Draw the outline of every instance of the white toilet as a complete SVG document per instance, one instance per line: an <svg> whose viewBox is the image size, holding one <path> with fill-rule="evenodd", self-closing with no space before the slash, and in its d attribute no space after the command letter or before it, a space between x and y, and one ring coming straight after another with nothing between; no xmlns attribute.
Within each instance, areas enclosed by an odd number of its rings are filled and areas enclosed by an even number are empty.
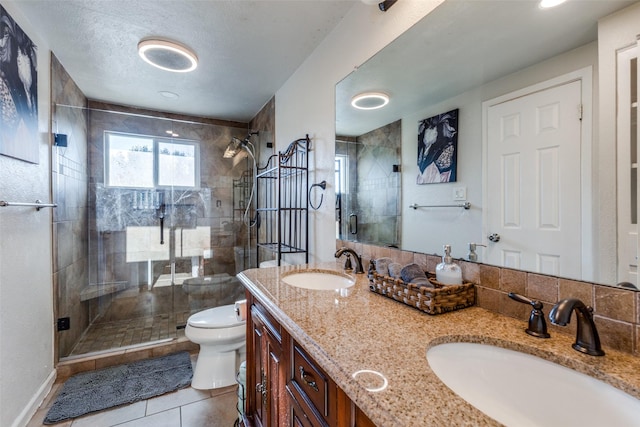
<svg viewBox="0 0 640 427"><path fill-rule="evenodd" d="M234 304L208 309L194 314L188 318L185 334L190 341L200 345L200 349L193 376L191 386L196 389L204 390L229 386L236 383L235 377L238 364L238 354L246 354L246 321L238 319L235 309Z"/></svg>

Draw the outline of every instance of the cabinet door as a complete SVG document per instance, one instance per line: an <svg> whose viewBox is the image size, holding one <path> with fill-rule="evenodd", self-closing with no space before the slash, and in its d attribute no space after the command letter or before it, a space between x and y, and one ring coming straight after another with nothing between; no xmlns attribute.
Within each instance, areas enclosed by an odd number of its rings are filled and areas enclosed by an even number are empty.
<svg viewBox="0 0 640 427"><path fill-rule="evenodd" d="M284 395L284 370L282 360L282 349L281 344L269 331L265 329L265 351L264 358L266 370L267 392L267 405L266 412L269 422L268 426L280 426L278 421L283 419L283 415L287 413L285 407L287 401Z"/></svg>
<svg viewBox="0 0 640 427"><path fill-rule="evenodd" d="M252 312L251 321L251 342L253 351L252 355L246 354L252 358L252 365L251 375L247 377L253 382L247 384L248 394L252 393L248 400L248 404L247 411L249 416L252 417L256 426L266 426L267 416L267 393L266 368L264 362L264 357L266 344L265 329L259 319Z"/></svg>
<svg viewBox="0 0 640 427"><path fill-rule="evenodd" d="M248 425L262 427L275 427L281 425L278 421L287 416L287 400L284 395L284 388L286 373L282 357L282 349L281 336L278 332L277 326L258 306L252 305L251 310L251 336L250 347L252 352L248 357L251 362L248 368L251 372L247 385L250 396L247 403Z"/></svg>

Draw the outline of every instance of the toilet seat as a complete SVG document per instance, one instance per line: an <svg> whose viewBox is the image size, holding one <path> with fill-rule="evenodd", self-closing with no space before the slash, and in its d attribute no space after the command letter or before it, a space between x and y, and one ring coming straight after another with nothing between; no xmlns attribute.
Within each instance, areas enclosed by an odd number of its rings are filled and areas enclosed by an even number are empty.
<svg viewBox="0 0 640 427"><path fill-rule="evenodd" d="M201 311L192 315L188 319L188 325L194 328L205 329L221 329L244 325L246 321L239 320L236 316L234 305L226 305Z"/></svg>

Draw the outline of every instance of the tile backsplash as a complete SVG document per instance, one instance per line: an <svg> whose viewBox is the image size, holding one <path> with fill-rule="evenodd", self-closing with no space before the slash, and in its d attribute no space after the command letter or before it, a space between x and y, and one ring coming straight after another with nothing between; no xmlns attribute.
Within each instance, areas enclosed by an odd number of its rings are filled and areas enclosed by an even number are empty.
<svg viewBox="0 0 640 427"><path fill-rule="evenodd" d="M543 302L546 316L557 301L566 298L577 298L594 308L594 318L603 345L640 357L640 292L580 281L482 264L457 259L454 261L461 266L464 280L476 284L477 294L477 305L485 309L522 320L525 327L531 308L527 305L513 301L507 296L510 291ZM434 272L437 264L442 261L440 256L426 254L341 240L336 240L336 248L349 247L362 256L363 265L367 268L370 260L382 257L389 257L402 264L414 262L420 265L427 271ZM551 333L575 334L576 321L572 316L572 320L567 327L559 327L547 322Z"/></svg>

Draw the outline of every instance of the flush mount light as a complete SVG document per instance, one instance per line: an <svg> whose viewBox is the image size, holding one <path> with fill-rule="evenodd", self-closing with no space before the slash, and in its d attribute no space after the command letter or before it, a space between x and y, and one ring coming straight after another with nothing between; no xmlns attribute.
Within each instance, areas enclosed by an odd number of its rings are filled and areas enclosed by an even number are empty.
<svg viewBox="0 0 640 427"><path fill-rule="evenodd" d="M550 8L557 6L565 2L567 0L541 0L539 4L539 7L543 9Z"/></svg>
<svg viewBox="0 0 640 427"><path fill-rule="evenodd" d="M371 110L378 109L383 107L389 103L389 96L383 93L377 92L370 92L357 95L352 99L351 104L354 108L365 110Z"/></svg>
<svg viewBox="0 0 640 427"><path fill-rule="evenodd" d="M396 3L397 0L361 0L364 4L371 5L377 5L380 10L384 12L388 10L391 6Z"/></svg>
<svg viewBox="0 0 640 427"><path fill-rule="evenodd" d="M156 67L166 71L177 72L188 72L194 70L197 66L198 59L196 55L189 49L179 44L170 41L155 39L147 39L141 41L138 45L138 51L141 58L148 63Z"/></svg>

